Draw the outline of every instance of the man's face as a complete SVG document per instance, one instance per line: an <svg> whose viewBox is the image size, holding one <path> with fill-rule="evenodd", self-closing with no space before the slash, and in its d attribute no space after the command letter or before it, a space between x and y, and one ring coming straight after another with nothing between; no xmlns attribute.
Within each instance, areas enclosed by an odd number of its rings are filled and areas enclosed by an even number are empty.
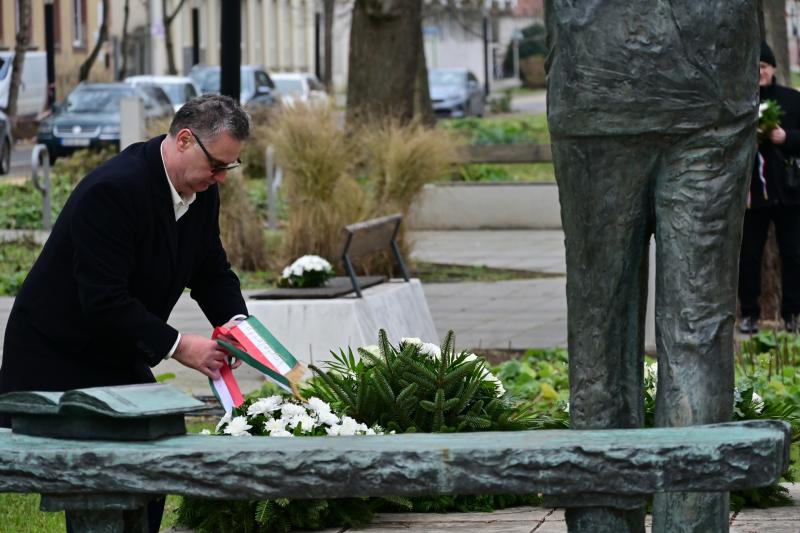
<svg viewBox="0 0 800 533"><path fill-rule="evenodd" d="M237 167L243 143L224 131L219 134L214 138L206 139L199 138L190 129L186 128L179 132L177 136L179 146L183 148L183 156L182 160L184 168L183 177L176 188L181 194L188 194L202 192L217 183L223 183L229 169Z"/></svg>
<svg viewBox="0 0 800 533"><path fill-rule="evenodd" d="M776 68L770 64L763 61L759 63L759 86L764 87L771 85Z"/></svg>

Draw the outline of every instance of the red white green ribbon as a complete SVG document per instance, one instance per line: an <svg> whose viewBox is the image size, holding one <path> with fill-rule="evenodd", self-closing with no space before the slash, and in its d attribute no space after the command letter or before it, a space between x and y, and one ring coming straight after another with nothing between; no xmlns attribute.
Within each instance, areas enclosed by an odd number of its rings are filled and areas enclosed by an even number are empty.
<svg viewBox="0 0 800 533"><path fill-rule="evenodd" d="M209 379L213 393L226 412L230 412L233 408L241 405L244 400L243 396L233 374L230 364L226 360L220 370L221 378L214 380Z"/></svg>
<svg viewBox="0 0 800 533"><path fill-rule="evenodd" d="M259 371L268 379L287 391L300 398L297 386L306 368L288 351L256 317L251 316L230 329L216 328L212 337L233 356ZM237 407L244 401L231 371L229 364L222 367L228 371L218 380L210 380L212 389L222 405L229 411L228 404Z"/></svg>

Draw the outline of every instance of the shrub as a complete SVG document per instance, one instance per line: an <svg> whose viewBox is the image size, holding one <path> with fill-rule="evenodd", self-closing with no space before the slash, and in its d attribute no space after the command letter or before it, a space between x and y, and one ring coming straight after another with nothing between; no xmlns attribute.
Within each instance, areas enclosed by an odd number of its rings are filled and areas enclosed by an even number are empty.
<svg viewBox="0 0 800 533"><path fill-rule="evenodd" d="M319 255L336 264L339 258L342 239L341 229L344 225L362 219L364 194L353 176L355 153L353 145L344 132L334 123L334 118L328 110L299 105L284 108L274 128L269 131L268 140L275 148L277 160L284 170L284 181L283 188L288 206L288 223L283 256L290 259L311 253Z"/></svg>
<svg viewBox="0 0 800 533"><path fill-rule="evenodd" d="M264 231L264 224L263 217L258 213L250 200L242 175L238 172L233 172L228 175L224 184L220 185L220 198L221 202L219 220L221 240L232 265L244 270L262 270L276 266L274 262L268 260Z"/></svg>

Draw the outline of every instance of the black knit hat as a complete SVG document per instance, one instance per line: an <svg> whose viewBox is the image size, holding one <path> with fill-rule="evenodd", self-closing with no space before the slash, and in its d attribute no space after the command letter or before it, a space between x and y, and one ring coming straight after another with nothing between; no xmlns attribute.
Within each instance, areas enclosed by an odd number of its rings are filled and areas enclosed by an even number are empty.
<svg viewBox="0 0 800 533"><path fill-rule="evenodd" d="M765 41L762 41L761 44L760 58L760 62L768 63L774 67L776 67L776 60L773 51Z"/></svg>

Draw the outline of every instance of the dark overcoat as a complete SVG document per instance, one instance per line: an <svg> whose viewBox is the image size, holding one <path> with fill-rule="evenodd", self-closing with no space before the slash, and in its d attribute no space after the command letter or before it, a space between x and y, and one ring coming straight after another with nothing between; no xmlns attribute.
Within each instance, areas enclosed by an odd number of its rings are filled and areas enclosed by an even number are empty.
<svg viewBox="0 0 800 533"><path fill-rule="evenodd" d="M177 222L160 151L163 136L133 145L86 176L73 191L56 222L50 236L16 297L6 329L0 379L0 393L19 390L69 390L73 388L153 382L151 368L161 361L175 343L179 332L165 322L181 294L187 286L212 325L221 325L237 314L247 314L237 276L232 272L218 234L219 193L216 185L199 194L186 213Z"/></svg>

